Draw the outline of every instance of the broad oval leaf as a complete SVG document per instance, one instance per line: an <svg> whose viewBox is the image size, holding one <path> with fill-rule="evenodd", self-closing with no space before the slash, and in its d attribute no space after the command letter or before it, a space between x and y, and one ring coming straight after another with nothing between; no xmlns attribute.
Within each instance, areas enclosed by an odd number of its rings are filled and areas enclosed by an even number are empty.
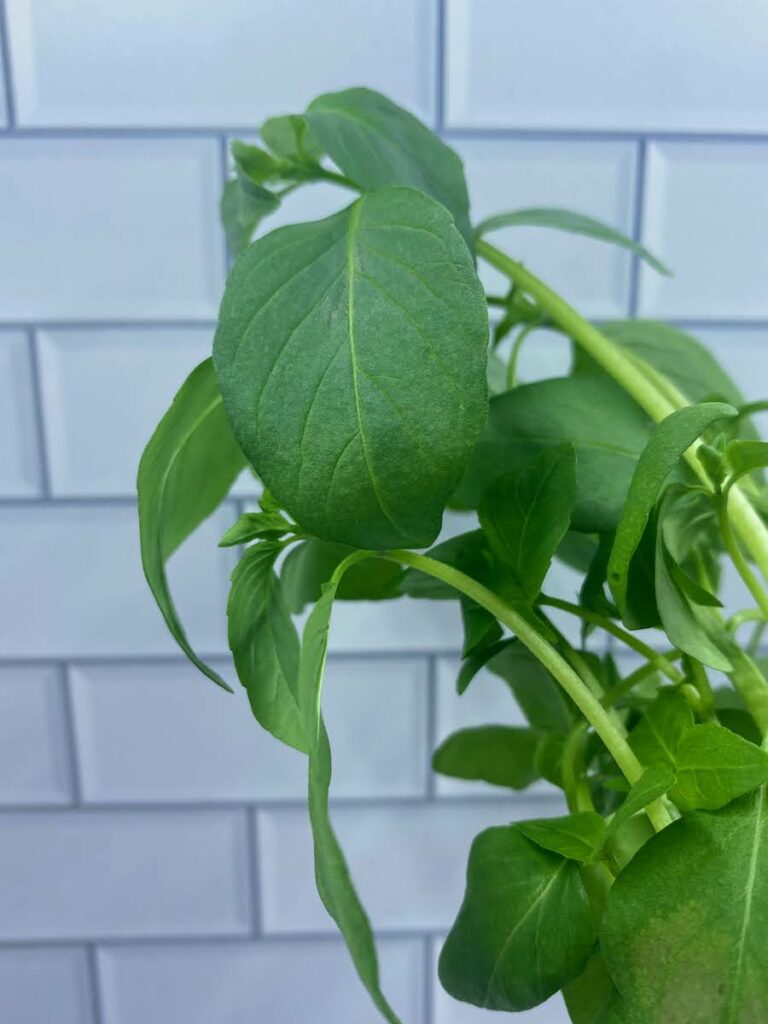
<svg viewBox="0 0 768 1024"><path fill-rule="evenodd" d="M218 381L211 360L207 359L189 375L146 446L140 462L137 481L141 555L146 579L173 637L190 660L208 677L227 690L231 689L218 674L201 660L191 647L179 619L169 591L165 567L166 561L180 545L221 503L247 463L227 422Z"/></svg>
<svg viewBox="0 0 768 1024"><path fill-rule="evenodd" d="M670 276L670 270L642 245L608 225L596 219L574 211L558 208L529 208L495 215L483 220L475 229L476 235L484 235L503 228L524 226L551 228L587 237L612 244L636 254L650 266L662 275Z"/></svg>
<svg viewBox="0 0 768 1024"><path fill-rule="evenodd" d="M524 789L539 777L536 767L536 754L542 733L526 728L489 725L465 729L455 732L442 742L433 754L432 767L437 773L456 778L481 781L518 790Z"/></svg>
<svg viewBox="0 0 768 1024"><path fill-rule="evenodd" d="M582 972L591 952L595 935L592 912L577 863L539 848L513 826L488 829L475 838L469 857L466 891L461 908L439 957L439 979L447 992L458 999L491 1010L518 1011L538 1005Z"/></svg>
<svg viewBox="0 0 768 1024"><path fill-rule="evenodd" d="M240 681L245 686L253 713L262 726L284 743L306 752L307 742L297 700L299 657L299 640L274 569L275 562L283 547L280 542L267 540L249 547L234 569L227 608L228 640Z"/></svg>
<svg viewBox="0 0 768 1024"><path fill-rule="evenodd" d="M470 245L472 236L469 220L469 200L461 158L417 118L381 94L366 88L352 88L343 91L321 95L310 104L305 116L313 135L343 173L365 190L394 185L411 187L432 196L448 209L466 242Z"/></svg>
<svg viewBox="0 0 768 1024"><path fill-rule="evenodd" d="M613 885L601 931L600 946L610 974L619 990L629 1014L606 1019L658 1024L681 1020L689 1024L750 1024L764 1020L768 997L768 839L768 804L764 787L719 811L688 814L652 838L635 856Z"/></svg>
<svg viewBox="0 0 768 1024"><path fill-rule="evenodd" d="M678 782L670 795L682 810L715 810L768 781L768 754L758 746L739 736L723 726L711 722L693 727L682 736L675 752L675 768Z"/></svg>
<svg viewBox="0 0 768 1024"><path fill-rule="evenodd" d="M485 493L479 505L479 518L493 552L509 571L522 600L532 601L538 595L556 550L568 529L572 508L576 495L576 469L574 448L570 445L563 445L545 451L522 466L496 479Z"/></svg>
<svg viewBox="0 0 768 1024"><path fill-rule="evenodd" d="M692 443L716 420L737 416L736 408L723 403L706 403L684 407L671 414L657 425L639 459L627 494L626 505L618 527L608 564L608 579L610 588L620 609L625 609L630 562L641 540L652 510L656 503L665 481Z"/></svg>
<svg viewBox="0 0 768 1024"><path fill-rule="evenodd" d="M637 461L650 433L650 421L635 403L613 382L597 375L580 374L569 378L558 378L521 386L490 400L488 425L480 438L455 498L464 507L476 508L488 486L506 471L516 469L545 449L571 442L576 452L576 499L572 519L573 528L585 532L603 532L615 528L622 514L627 492Z"/></svg>
<svg viewBox="0 0 768 1024"><path fill-rule="evenodd" d="M239 442L270 490L303 528L321 538L363 548L429 545L439 530L442 512L458 481L487 415L486 357L487 315L483 294L470 257L447 212L434 199L409 189L391 188L365 195L351 206L326 220L279 229L251 244L233 269L225 289L214 345L214 358L229 418Z"/></svg>

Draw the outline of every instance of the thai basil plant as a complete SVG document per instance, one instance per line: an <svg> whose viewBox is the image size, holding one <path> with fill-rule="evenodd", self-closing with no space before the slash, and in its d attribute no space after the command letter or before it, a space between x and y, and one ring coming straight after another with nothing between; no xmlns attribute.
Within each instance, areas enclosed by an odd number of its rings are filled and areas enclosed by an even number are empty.
<svg viewBox="0 0 768 1024"><path fill-rule="evenodd" d="M457 691L462 694L482 667L491 670L523 711L529 725L490 724L451 735L433 754L436 772L519 790L542 778L562 790L568 813L534 821L500 823L477 836L469 852L465 896L440 955L439 978L451 996L489 1010L523 1011L561 991L576 1024L751 1024L768 1021L768 680L758 647L768 614L768 496L763 477L768 451L749 418L762 404L748 405L708 351L686 333L656 322L632 320L593 325L521 263L488 240L497 229L524 225L563 230L621 246L662 273L667 270L638 243L585 216L562 210L524 208L473 223L461 159L409 113L369 89L353 89L317 97L304 113L270 119L260 129L260 145L233 143L236 176L226 185L221 213L235 260L223 295L212 355L190 374L148 444L137 475L142 559L148 583L177 643L203 673L225 690L228 685L192 650L167 588L166 562L188 535L222 503L245 468L264 485L260 510L241 515L220 541L240 550L227 606L229 646L255 718L277 739L306 754L317 889L345 939L359 976L384 1019L399 1021L380 986L374 939L328 816L332 750L322 717L323 670L334 601L457 601L463 624ZM265 233L263 223L286 195L314 181L339 185L339 213ZM567 375L519 384L517 357L543 330L560 333L573 348ZM546 579L554 559L581 573L579 593L550 593ZM741 577L743 609L726 614L718 594L723 573ZM446 509L464 510L473 529L436 544ZM503 294L485 295L478 265L494 266L509 283ZM300 636L294 617L310 607ZM581 627L562 632L563 613ZM632 651L631 671L617 652Z"/></svg>

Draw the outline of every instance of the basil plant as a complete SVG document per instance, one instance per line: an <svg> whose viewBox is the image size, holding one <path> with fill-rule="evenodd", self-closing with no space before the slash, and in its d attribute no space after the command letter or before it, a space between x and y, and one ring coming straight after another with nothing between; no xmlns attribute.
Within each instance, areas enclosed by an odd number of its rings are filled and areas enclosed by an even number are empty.
<svg viewBox="0 0 768 1024"><path fill-rule="evenodd" d="M244 468L254 471L264 488L259 510L240 516L220 542L240 549L227 605L229 647L256 720L279 740L306 754L317 888L382 1019L399 1022L380 985L374 938L329 819L331 752L320 699L334 601L442 600L458 602L464 627L457 691L463 694L483 666L501 678L529 723L464 729L434 752L435 771L519 791L541 777L563 790L567 815L491 827L477 836L468 854L466 892L439 959L440 982L453 997L491 1011L525 1011L560 991L576 1024L757 1024L768 1020L768 674L758 648L768 614L768 497L763 476L768 450L749 418L762 404L746 405L729 377L700 342L670 326L640 319L593 325L521 263L488 240L498 229L524 226L565 231L620 246L664 275L666 268L638 243L585 216L560 209L519 209L473 223L461 159L412 115L373 91L356 88L315 98L304 113L272 118L260 127L260 145L232 144L236 174L225 188L220 211L235 260L223 295L212 354L189 375L147 445L137 472L141 553L148 584L179 647L215 685L229 687L191 647L169 592L165 562L226 497ZM338 185L341 210L325 219L257 232L286 195L314 181ZM517 355L543 328L569 339L573 365L565 376L518 384ZM579 596L543 590L554 558L582 574ZM717 595L724 567L743 582L743 609L728 618ZM474 529L435 545L446 508L474 513ZM492 265L509 283L503 294L486 295L477 263ZM552 620L553 609L581 623L568 640ZM605 647L633 651L631 672ZM312 605L300 636L293 616Z"/></svg>

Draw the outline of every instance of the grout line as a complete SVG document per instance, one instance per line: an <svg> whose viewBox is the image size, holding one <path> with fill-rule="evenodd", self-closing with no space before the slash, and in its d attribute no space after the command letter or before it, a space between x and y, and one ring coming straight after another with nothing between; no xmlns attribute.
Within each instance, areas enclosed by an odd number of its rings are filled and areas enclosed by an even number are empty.
<svg viewBox="0 0 768 1024"><path fill-rule="evenodd" d="M641 139L637 145L634 196L634 203L631 236L635 242L641 242L643 231L645 204L647 153L647 143L646 139ZM637 254L633 254L631 261L630 291L628 305L628 316L634 319L637 315L639 303L641 272L641 260Z"/></svg>
<svg viewBox="0 0 768 1024"><path fill-rule="evenodd" d="M422 941L423 975L424 990L423 995L423 1006L424 1024L432 1024L434 1017L434 982L432 969L433 965L433 944L430 935L425 935Z"/></svg>
<svg viewBox="0 0 768 1024"><path fill-rule="evenodd" d="M248 859L248 883L250 894L250 907L252 919L252 936L257 939L263 935L263 915L261 895L259 834L260 827L257 808L249 808L247 814L247 831L246 848Z"/></svg>
<svg viewBox="0 0 768 1024"><path fill-rule="evenodd" d="M227 135L222 133L219 137L220 176L219 185L219 194L222 195L229 177L229 152ZM223 274L225 282L229 274L232 263L231 255L225 232L219 217L219 230L222 237Z"/></svg>
<svg viewBox="0 0 768 1024"><path fill-rule="evenodd" d="M17 122L17 105L12 70L11 50L9 28L9 20L4 0L0 0L0 64L2 64L3 72L2 76L5 94L5 103L9 129L13 131Z"/></svg>
<svg viewBox="0 0 768 1024"><path fill-rule="evenodd" d="M101 1024L105 1017L105 1013L98 953L95 943L90 942L86 945L87 973L92 1019L95 1024Z"/></svg>
<svg viewBox="0 0 768 1024"><path fill-rule="evenodd" d="M434 95L434 112L435 128L437 132L442 134L445 129L445 51L447 39L445 0L434 0L435 10Z"/></svg>
<svg viewBox="0 0 768 1024"><path fill-rule="evenodd" d="M0 330L49 330L58 332L77 331L131 330L146 329L155 331L193 329L214 329L217 322L215 318L198 317L180 318L139 318L126 317L114 319L96 317L89 320L44 318L33 321L23 318L15 320L0 320Z"/></svg>
<svg viewBox="0 0 768 1024"><path fill-rule="evenodd" d="M32 385L34 426L37 439L41 494L41 501L51 500L51 465L44 409L42 377L38 339L34 329L30 329L27 333Z"/></svg>
<svg viewBox="0 0 768 1024"><path fill-rule="evenodd" d="M180 652L147 654L133 653L95 654L67 652L48 656L0 656L0 666L11 667L31 665L44 666L55 665L64 658L70 663L97 666L150 666L187 665L187 660ZM459 658L459 648L446 648L427 651L417 649L348 651L331 651L328 656L329 665L335 662L345 663L351 661L390 661L423 659L426 655L438 658ZM200 657L206 660L225 661L232 657L227 649L199 651Z"/></svg>
<svg viewBox="0 0 768 1024"><path fill-rule="evenodd" d="M436 778L431 766L431 758L437 743L437 658L433 655L428 658L427 667L427 689L426 712L426 738L427 744L425 770L426 774L425 783L426 798L433 801L436 797Z"/></svg>
<svg viewBox="0 0 768 1024"><path fill-rule="evenodd" d="M82 771L76 725L72 688L69 668L66 663L61 663L59 667L62 693L64 716L64 731L68 752L68 762L72 800L75 807L79 807L83 802Z"/></svg>
<svg viewBox="0 0 768 1024"><path fill-rule="evenodd" d="M450 140L462 140L513 141L517 140L575 142L634 142L644 139L651 141L676 143L761 144L768 142L768 132L710 132L658 130L641 127L634 129L566 128L525 127L505 128L457 126L445 129L444 136Z"/></svg>
<svg viewBox="0 0 768 1024"><path fill-rule="evenodd" d="M58 949L65 948L82 950L85 944L96 952L100 949L116 949L136 947L167 947L213 945L265 945L269 944L284 945L300 942L325 943L343 946L344 940L331 924L325 931L298 928L290 931L266 933L256 941L250 933L234 932L216 932L195 934L138 934L130 936L46 937L0 939L0 950ZM400 941L427 940L434 936L434 932L425 928L376 928L375 938L383 943Z"/></svg>

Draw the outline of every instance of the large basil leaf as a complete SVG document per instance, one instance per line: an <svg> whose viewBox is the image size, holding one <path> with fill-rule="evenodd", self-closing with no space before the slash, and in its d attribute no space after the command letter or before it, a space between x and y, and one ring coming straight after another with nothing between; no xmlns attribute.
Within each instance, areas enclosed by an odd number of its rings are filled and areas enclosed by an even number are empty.
<svg viewBox="0 0 768 1024"><path fill-rule="evenodd" d="M461 475L487 414L486 358L487 314L483 293L469 255L446 210L431 198L409 189L390 188L366 195L340 213L321 221L279 229L253 243L236 264L227 283L214 344L214 358L230 422L242 446L270 490L304 529L323 539L365 548L429 545L439 531L442 512Z"/></svg>
<svg viewBox="0 0 768 1024"><path fill-rule="evenodd" d="M182 542L212 513L226 496L246 462L228 424L217 379L211 360L207 359L189 375L146 446L140 462L137 481L141 556L146 579L171 633L188 658L207 676L225 689L231 689L214 670L201 661L191 647L179 619L169 591L165 563Z"/></svg>
<svg viewBox="0 0 768 1024"><path fill-rule="evenodd" d="M656 426L638 461L627 496L625 508L618 527L608 564L608 582L619 608L626 614L626 599L630 562L639 545L650 516L666 480L690 445L714 422L723 418L736 416L736 409L723 403L704 403L683 408L673 413Z"/></svg>
<svg viewBox="0 0 768 1024"><path fill-rule="evenodd" d="M266 540L249 547L234 570L227 608L229 645L232 651L239 679L246 688L253 713L262 726L284 743L306 752L307 744L297 702L299 655L299 640L283 595L280 581L274 571L274 564L284 546L278 541Z"/></svg>
<svg viewBox="0 0 768 1024"><path fill-rule="evenodd" d="M485 493L479 505L479 519L494 554L509 571L513 583L522 599L532 602L539 593L555 552L568 529L576 492L576 469L574 448L568 444L545 451L524 465L496 479Z"/></svg>
<svg viewBox="0 0 768 1024"><path fill-rule="evenodd" d="M528 208L491 216L480 223L475 230L477 235L482 235L504 228L521 226L551 228L609 243L629 251L638 256L658 272L668 276L671 271L643 246L610 226L594 218L571 210L556 208Z"/></svg>
<svg viewBox="0 0 768 1024"><path fill-rule="evenodd" d="M697 812L683 817L651 839L635 856L613 885L601 931L601 948L609 971L630 1013L607 1019L640 1021L644 1024L667 1024L672 1021L684 1021L688 1024L751 1024L765 1019L768 990L768 818L764 787L716 812Z"/></svg>
<svg viewBox="0 0 768 1024"><path fill-rule="evenodd" d="M466 507L477 507L487 487L504 472L519 468L542 450L570 442L576 450L576 502L572 517L573 528L586 532L602 532L615 528L621 516L630 482L639 456L650 434L650 421L635 403L611 380L595 375L579 374L572 377L548 380L521 386L491 399L488 424L478 443L456 496L456 501Z"/></svg>
<svg viewBox="0 0 768 1024"><path fill-rule="evenodd" d="M343 173L365 190L394 185L411 187L431 195L448 209L465 240L470 244L469 201L462 163L457 154L414 116L381 94L365 88L353 88L344 91L321 95L310 104L305 116L313 135Z"/></svg>
<svg viewBox="0 0 768 1024"><path fill-rule="evenodd" d="M438 959L441 985L457 999L491 1010L517 1011L536 1006L581 973L589 957L595 937L591 907L576 862L545 851L526 839L514 825L488 829L475 838L469 857L465 897L456 920Z"/></svg>
<svg viewBox="0 0 768 1024"><path fill-rule="evenodd" d="M381 991L378 963L373 935L369 920L354 888L344 856L331 824L329 812L329 795L332 770L330 746L320 710L320 702L332 608L336 587L335 581L325 585L321 596L308 618L303 632L299 674L299 700L309 746L309 780L308 803L314 843L315 875L318 892L327 910L337 924L346 943L359 976L376 1006L390 1024L401 1024Z"/></svg>

